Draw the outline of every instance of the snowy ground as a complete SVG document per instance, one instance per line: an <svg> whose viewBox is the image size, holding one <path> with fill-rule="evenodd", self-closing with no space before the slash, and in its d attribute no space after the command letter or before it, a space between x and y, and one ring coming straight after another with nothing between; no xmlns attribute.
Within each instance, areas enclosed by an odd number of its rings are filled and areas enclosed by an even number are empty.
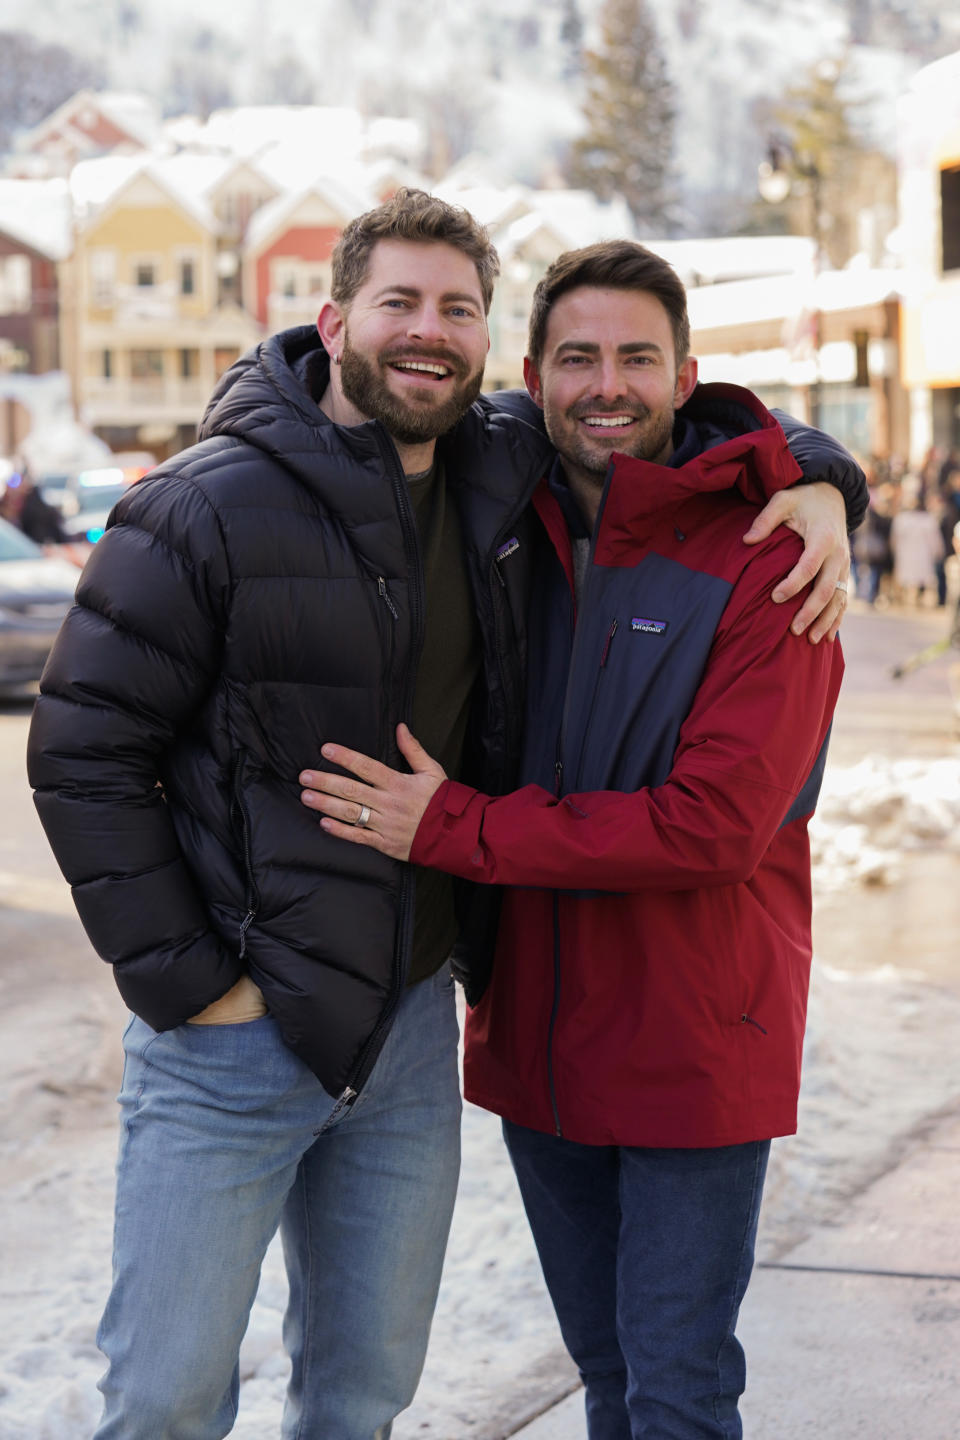
<svg viewBox="0 0 960 1440"><path fill-rule="evenodd" d="M935 1113L960 1102L960 983L937 983L910 968L910 959L877 952L873 968L814 965L799 1135L774 1146L761 1239L761 1255L775 1256L893 1161L906 1135ZM111 1107L98 1096L94 1064L88 1098L68 1099L56 1125L16 1127L0 1155L7 1177L0 1181L0 1228L6 1252L0 1290L0 1440L89 1440L99 1410L95 1382L102 1366L93 1338L108 1275L114 1129ZM465 1118L463 1180L426 1373L415 1405L395 1424L394 1440L489 1440L494 1409L520 1420L527 1401L563 1393L568 1373L494 1117L468 1107ZM894 885L904 855L920 846L960 850L960 758L920 763L867 758L854 768L830 770L814 832L815 877L819 893L848 893L851 906L870 904L870 887ZM269 1253L242 1358L243 1384L236 1440L266 1440L277 1433L286 1369L279 1342L285 1283L277 1247ZM79 991L65 998L61 1032L79 1047L91 1003ZM31 1075L18 1074L25 1105L28 1087L57 1099L57 1065L49 1060Z"/></svg>

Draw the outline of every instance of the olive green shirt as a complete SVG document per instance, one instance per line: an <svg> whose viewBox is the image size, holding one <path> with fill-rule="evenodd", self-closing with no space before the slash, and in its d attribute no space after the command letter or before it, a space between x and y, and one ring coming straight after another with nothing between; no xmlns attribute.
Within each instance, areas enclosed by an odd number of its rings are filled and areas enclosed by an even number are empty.
<svg viewBox="0 0 960 1440"><path fill-rule="evenodd" d="M452 779L460 776L472 692L480 667L480 636L464 558L461 528L456 506L447 494L441 461L437 460L426 475L407 477L418 533L425 587L425 637L417 674L412 721L413 734ZM453 901L453 878L442 872L415 866L415 921L409 984L435 974L449 954L457 935Z"/></svg>

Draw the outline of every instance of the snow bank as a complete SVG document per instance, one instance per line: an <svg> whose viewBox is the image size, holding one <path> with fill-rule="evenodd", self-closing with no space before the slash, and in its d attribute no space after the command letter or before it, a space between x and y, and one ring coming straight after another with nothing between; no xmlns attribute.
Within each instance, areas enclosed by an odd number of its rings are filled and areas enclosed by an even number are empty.
<svg viewBox="0 0 960 1440"><path fill-rule="evenodd" d="M936 845L960 852L960 759L944 758L928 761L866 758L854 767L827 769L818 809L810 826L815 895L856 883L891 885L900 874L898 860L903 851Z"/></svg>

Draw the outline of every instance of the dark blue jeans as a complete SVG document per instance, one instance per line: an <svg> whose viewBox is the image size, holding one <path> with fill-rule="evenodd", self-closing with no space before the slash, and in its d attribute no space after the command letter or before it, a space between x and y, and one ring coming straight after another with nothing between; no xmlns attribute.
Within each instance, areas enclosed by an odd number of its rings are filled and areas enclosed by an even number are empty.
<svg viewBox="0 0 960 1440"><path fill-rule="evenodd" d="M504 1134L565 1343L584 1380L589 1440L736 1440L743 1435L737 1405L745 1383L745 1357L733 1330L750 1275L770 1141L710 1149L664 1149L583 1145L504 1122Z"/></svg>

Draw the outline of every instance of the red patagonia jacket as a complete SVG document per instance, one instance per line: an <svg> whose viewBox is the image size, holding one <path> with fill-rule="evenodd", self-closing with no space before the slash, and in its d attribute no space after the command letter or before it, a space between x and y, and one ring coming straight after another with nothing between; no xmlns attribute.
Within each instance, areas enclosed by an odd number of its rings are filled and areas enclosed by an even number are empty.
<svg viewBox="0 0 960 1440"><path fill-rule="evenodd" d="M465 1092L470 1100L523 1125L584 1143L693 1147L738 1143L794 1132L811 952L808 822L819 789L827 737L843 669L839 644L811 644L788 629L801 600L774 606L769 593L796 561L800 542L784 528L755 548L741 542L760 502L798 475L781 431L756 398L731 386L704 386L684 408L710 447L668 467L617 455L611 467L577 615L573 612L571 542L560 507L546 484L535 497L543 529L530 626L525 788L496 800L453 781L440 787L420 825L411 860L506 888L492 978L466 1022Z"/></svg>

